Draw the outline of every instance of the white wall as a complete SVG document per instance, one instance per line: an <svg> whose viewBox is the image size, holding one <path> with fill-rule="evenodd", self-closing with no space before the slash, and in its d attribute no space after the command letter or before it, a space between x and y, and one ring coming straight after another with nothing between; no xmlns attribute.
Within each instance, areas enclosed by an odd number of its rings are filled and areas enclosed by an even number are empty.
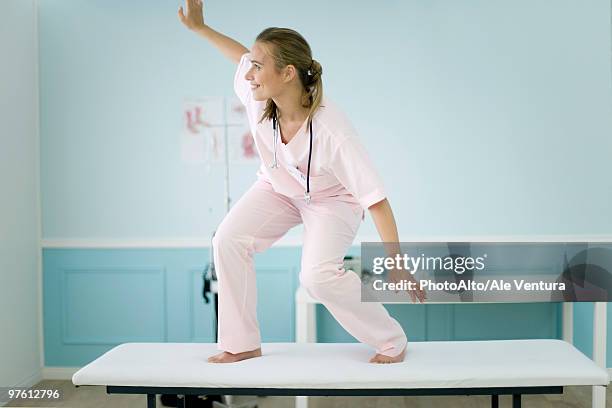
<svg viewBox="0 0 612 408"><path fill-rule="evenodd" d="M1 0L0 5L0 111L0 385L4 387L19 386L30 386L39 381L41 373L41 329L39 264L40 260L39 157L38 120L36 4L34 0Z"/></svg>

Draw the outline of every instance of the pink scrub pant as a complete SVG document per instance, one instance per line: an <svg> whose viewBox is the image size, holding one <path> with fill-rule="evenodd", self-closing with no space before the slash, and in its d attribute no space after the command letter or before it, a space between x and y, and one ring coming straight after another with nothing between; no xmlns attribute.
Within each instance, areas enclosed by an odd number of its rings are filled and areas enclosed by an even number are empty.
<svg viewBox="0 0 612 408"><path fill-rule="evenodd" d="M218 349L232 353L250 351L260 347L261 339L256 313L257 296L253 254L267 249L290 229L300 223L304 223L303 248L299 278L301 284L311 296L322 303L347 332L363 343L370 345L378 353L393 357L401 353L407 343L407 339L400 324L392 318L381 303L360 301L361 282L357 274L343 270L343 258L355 238L364 211L359 205L327 198L313 198L308 206L303 199L292 199L275 191L269 182L259 179L237 202L222 221L213 238L214 258L219 290L218 321Z"/></svg>

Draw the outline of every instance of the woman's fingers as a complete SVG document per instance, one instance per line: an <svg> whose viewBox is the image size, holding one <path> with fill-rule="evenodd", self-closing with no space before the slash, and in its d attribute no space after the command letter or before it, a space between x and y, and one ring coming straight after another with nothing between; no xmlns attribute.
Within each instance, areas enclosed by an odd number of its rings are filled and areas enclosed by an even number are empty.
<svg viewBox="0 0 612 408"><path fill-rule="evenodd" d="M202 2L198 0L187 0L187 10L189 15L189 12L194 12L192 13L196 14L202 11L201 10Z"/></svg>
<svg viewBox="0 0 612 408"><path fill-rule="evenodd" d="M411 297L413 303L415 303L418 298L419 302L423 303L426 298L426 294L424 289L419 289L417 280L412 280L413 283L414 281L414 288L413 290L409 290L409 293Z"/></svg>
<svg viewBox="0 0 612 408"><path fill-rule="evenodd" d="M194 4L193 6L196 13L197 13L201 15L203 14L203 1L201 0L193 0Z"/></svg>
<svg viewBox="0 0 612 408"><path fill-rule="evenodd" d="M190 26L190 21L189 23L188 15L185 15L184 11L182 6L179 7L178 15L179 19L185 26L189 28Z"/></svg>

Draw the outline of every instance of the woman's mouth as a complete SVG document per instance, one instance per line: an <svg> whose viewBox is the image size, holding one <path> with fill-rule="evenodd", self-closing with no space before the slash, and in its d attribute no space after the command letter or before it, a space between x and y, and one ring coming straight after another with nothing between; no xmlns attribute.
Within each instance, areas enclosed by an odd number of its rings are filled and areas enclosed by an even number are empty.
<svg viewBox="0 0 612 408"><path fill-rule="evenodd" d="M251 89L254 90L260 87L260 85L251 84Z"/></svg>

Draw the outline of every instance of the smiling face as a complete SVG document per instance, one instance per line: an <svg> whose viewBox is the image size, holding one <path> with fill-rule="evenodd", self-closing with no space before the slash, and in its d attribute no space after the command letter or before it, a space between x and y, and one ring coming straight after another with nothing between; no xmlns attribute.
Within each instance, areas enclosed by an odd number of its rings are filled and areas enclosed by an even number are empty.
<svg viewBox="0 0 612 408"><path fill-rule="evenodd" d="M264 101L278 96L283 93L287 86L290 79L287 75L287 67L281 70L276 67L274 59L269 53L265 44L259 42L255 42L251 50L251 66L244 78L250 82L253 96L256 101Z"/></svg>
<svg viewBox="0 0 612 408"><path fill-rule="evenodd" d="M312 58L312 51L309 45L302 35L292 29L279 27L268 27L258 34L250 51L251 66L243 78L251 84L253 100L266 102L259 123L265 120L281 119L284 113L289 121L301 119L302 112L311 117L321 105L323 84L321 79L322 69L321 64Z"/></svg>

